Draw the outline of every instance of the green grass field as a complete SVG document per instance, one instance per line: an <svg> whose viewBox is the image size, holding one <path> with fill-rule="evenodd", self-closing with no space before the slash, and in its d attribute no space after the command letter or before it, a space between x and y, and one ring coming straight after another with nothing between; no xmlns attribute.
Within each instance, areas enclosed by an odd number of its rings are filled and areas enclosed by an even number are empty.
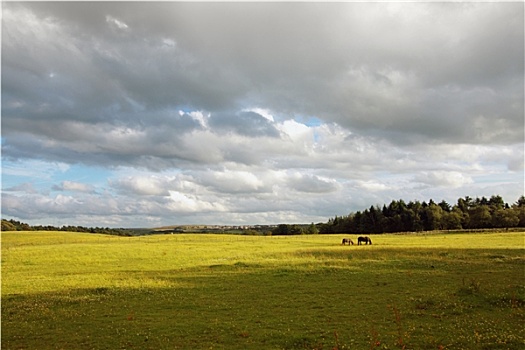
<svg viewBox="0 0 525 350"><path fill-rule="evenodd" d="M373 246L340 246L342 235L270 237L221 235L159 235L143 237L124 237L58 232L2 232L2 349L525 349L525 233L386 235L372 236Z"/></svg>

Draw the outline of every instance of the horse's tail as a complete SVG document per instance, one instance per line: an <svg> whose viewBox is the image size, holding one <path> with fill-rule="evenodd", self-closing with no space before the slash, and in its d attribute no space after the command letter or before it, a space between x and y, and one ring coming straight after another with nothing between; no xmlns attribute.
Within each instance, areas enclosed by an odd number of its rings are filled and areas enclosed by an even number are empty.
<svg viewBox="0 0 525 350"><path fill-rule="evenodd" d="M372 245L372 241L369 237L368 240L370 244L371 245Z"/></svg>

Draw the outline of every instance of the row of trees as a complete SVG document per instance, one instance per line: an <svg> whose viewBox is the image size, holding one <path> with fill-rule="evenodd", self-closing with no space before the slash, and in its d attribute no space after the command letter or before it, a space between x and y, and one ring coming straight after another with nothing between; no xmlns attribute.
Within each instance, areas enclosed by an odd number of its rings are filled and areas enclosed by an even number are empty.
<svg viewBox="0 0 525 350"><path fill-rule="evenodd" d="M32 226L26 223L14 220L9 220L1 219L1 230L4 231L61 231L74 232L95 233L115 235L125 236L129 236L143 234L151 234L151 230L143 229L132 229L101 227L66 226L58 227L50 225L43 226L43 225Z"/></svg>
<svg viewBox="0 0 525 350"><path fill-rule="evenodd" d="M280 224L275 228L271 231L271 235L291 235L314 234L318 234L319 232L318 228L313 222L309 225L299 225L295 224L291 225L285 224Z"/></svg>
<svg viewBox="0 0 525 350"><path fill-rule="evenodd" d="M495 195L488 199L484 197L474 199L468 196L458 199L456 205L451 205L445 201L435 203L432 199L427 202L411 201L406 203L402 200L392 201L389 205L377 206L372 206L368 209L352 213L347 216L336 216L324 224L319 225L319 233L380 233L403 232L441 230L525 227L525 196L521 196L512 206L504 202L501 196Z"/></svg>

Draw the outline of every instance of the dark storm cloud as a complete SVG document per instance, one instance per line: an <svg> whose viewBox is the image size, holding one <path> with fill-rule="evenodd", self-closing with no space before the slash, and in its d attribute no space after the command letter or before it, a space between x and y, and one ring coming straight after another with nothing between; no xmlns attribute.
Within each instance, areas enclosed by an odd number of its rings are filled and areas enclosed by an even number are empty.
<svg viewBox="0 0 525 350"><path fill-rule="evenodd" d="M82 145L61 143L70 137L84 143L84 138L63 131L63 124L86 123L88 129L118 129L124 127L149 133L153 127L164 128L161 134L171 134L173 139L197 126L189 119L169 118L166 111L197 110L210 112L210 128L221 133L227 130L248 136L278 136L274 125L253 113L240 111L255 106L269 108L283 115L306 115L336 122L352 131L405 144L432 142L508 144L523 141L523 11L523 3L496 4L488 3L451 4L281 3L91 3L56 3L6 3L4 14L2 77L4 138L9 141L13 132L22 132L63 145L45 151L71 149L73 153ZM111 159L128 156L131 152L121 152L118 137L113 146L107 139L98 150ZM135 156L146 155L161 158L175 156L155 147L147 149L143 140ZM16 152L12 147L6 150L7 155L38 153L36 149Z"/></svg>
<svg viewBox="0 0 525 350"><path fill-rule="evenodd" d="M313 193L328 193L333 192L341 188L337 183L338 182L328 179L323 179L316 175L304 174L296 174L288 179L288 185L295 190L300 192Z"/></svg>

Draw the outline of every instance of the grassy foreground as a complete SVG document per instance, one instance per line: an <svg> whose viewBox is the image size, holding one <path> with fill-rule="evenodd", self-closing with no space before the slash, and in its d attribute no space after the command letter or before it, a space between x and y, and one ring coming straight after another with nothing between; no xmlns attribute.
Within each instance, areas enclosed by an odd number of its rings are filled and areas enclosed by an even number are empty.
<svg viewBox="0 0 525 350"><path fill-rule="evenodd" d="M124 238L115 236L57 232L2 232L2 326L1 331L2 349L524 349L525 342L525 233L398 235L372 236L373 246L340 246L342 235L270 237L189 234Z"/></svg>

